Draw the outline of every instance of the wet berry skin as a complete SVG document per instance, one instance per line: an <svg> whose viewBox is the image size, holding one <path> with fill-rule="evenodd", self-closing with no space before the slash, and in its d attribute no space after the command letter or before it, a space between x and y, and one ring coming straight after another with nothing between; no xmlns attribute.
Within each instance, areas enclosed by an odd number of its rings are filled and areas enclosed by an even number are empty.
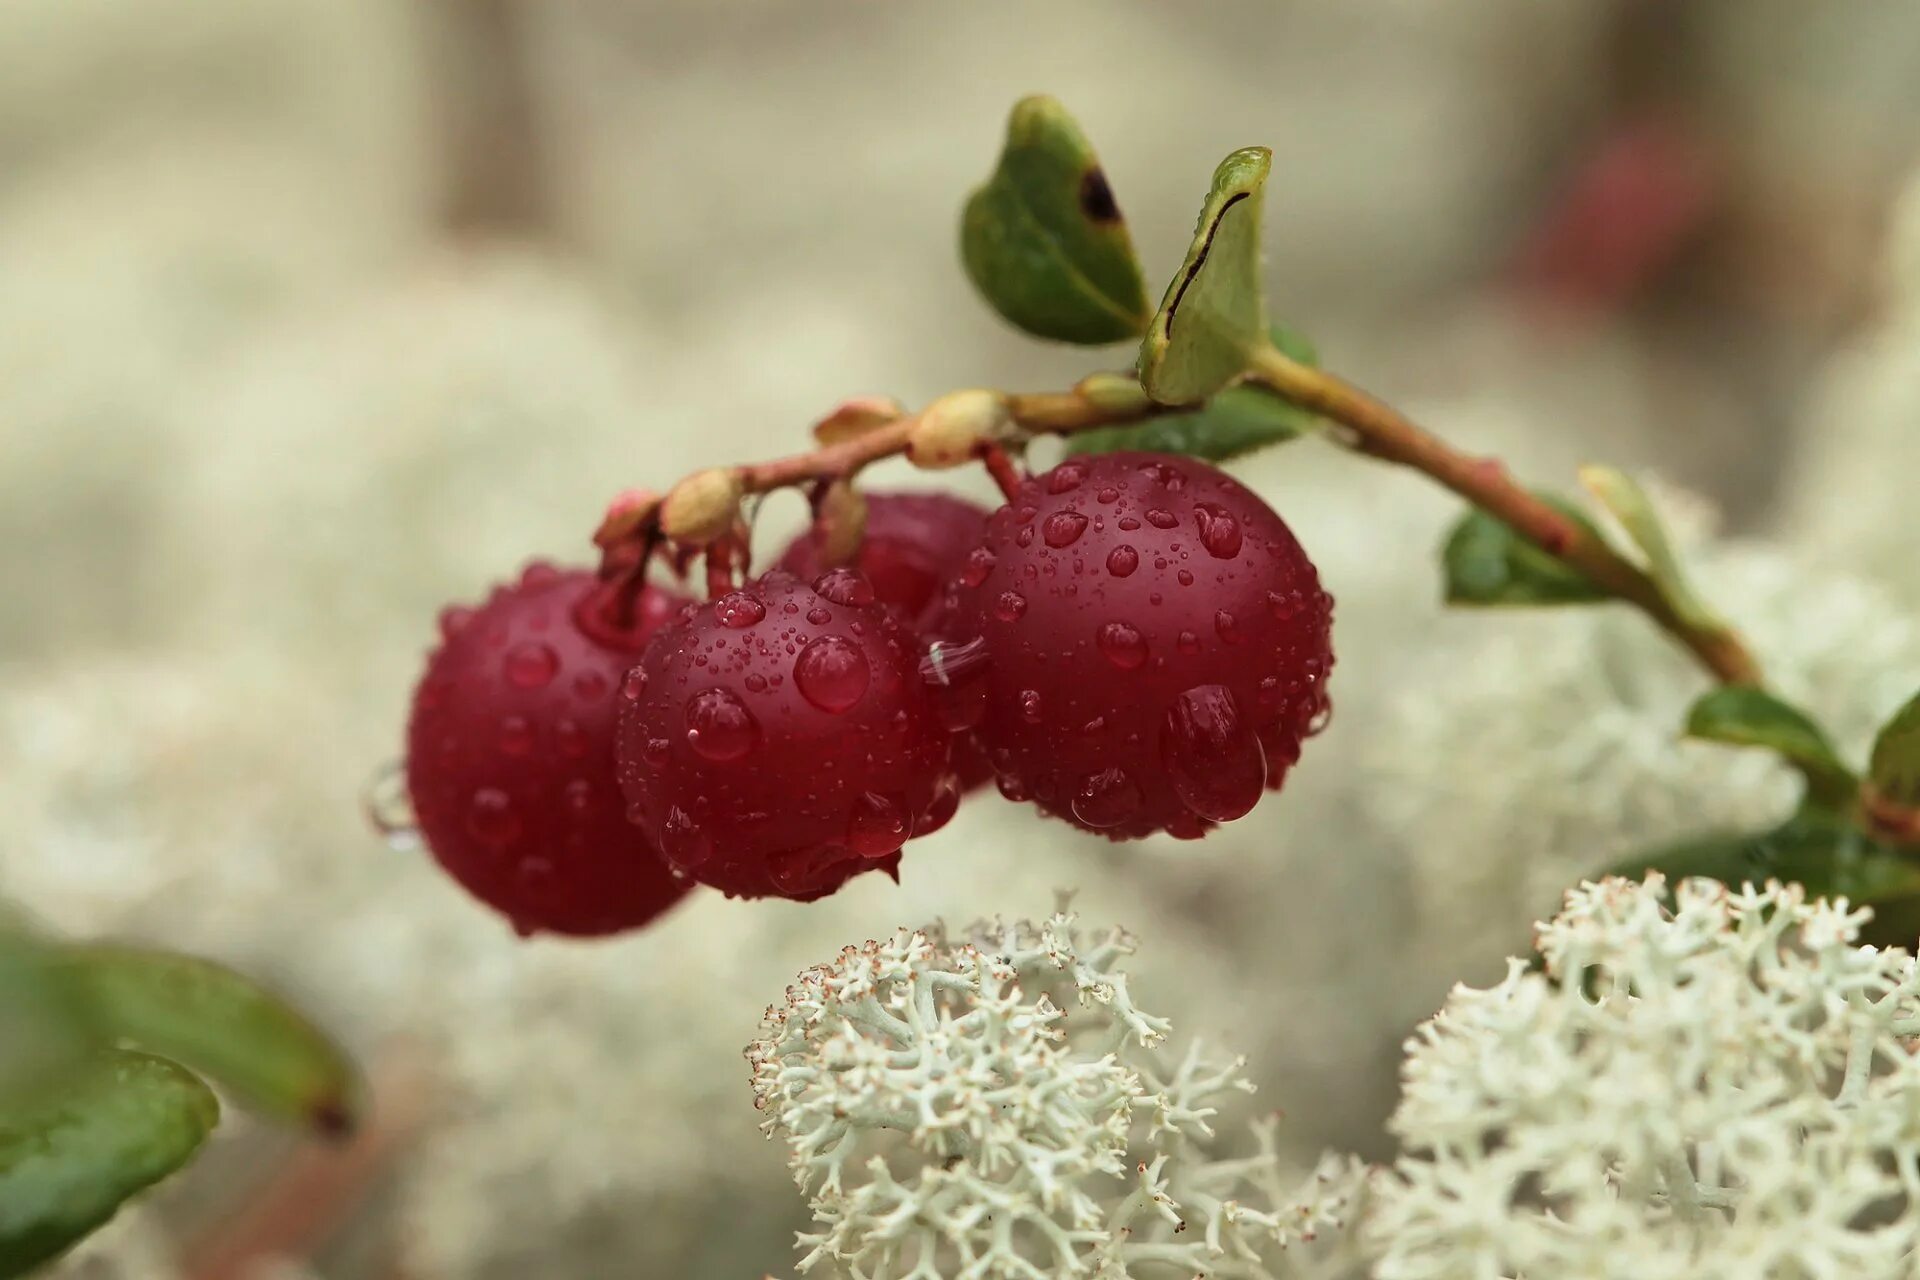
<svg viewBox="0 0 1920 1280"><path fill-rule="evenodd" d="M1274 510L1229 476L1198 460L1151 454L1120 453L1074 459L1024 483L1018 497L997 512L948 593L947 633L960 641L978 640L986 658L974 667L982 689L975 736L994 765L1002 794L1117 840L1163 832L1189 839L1252 810L1264 788L1279 788L1303 743L1328 718L1332 602L1302 548Z"/></svg>
<svg viewBox="0 0 1920 1280"><path fill-rule="evenodd" d="M966 555L980 542L990 513L975 504L940 492L868 494L867 524L854 566L868 577L880 602L895 609L909 626L923 633L939 611L944 586L958 571ZM824 571L812 534L803 532L783 553L776 566L809 581Z"/></svg>
<svg viewBox="0 0 1920 1280"><path fill-rule="evenodd" d="M974 503L940 492L869 493L866 527L854 566L868 577L880 602L893 608L916 633L926 638L940 631L944 590L983 536L990 513ZM994 775L982 752L970 737L962 736L953 743L953 768L963 795L985 785ZM810 581L824 570L811 532L796 538L783 553L777 566Z"/></svg>
<svg viewBox="0 0 1920 1280"><path fill-rule="evenodd" d="M468 891L509 918L517 930L597 937L644 925L679 901L692 885L674 875L643 835L627 823L613 765L621 680L654 631L686 602L650 587L642 594L634 624L623 629L605 618L606 597L591 573L535 564L516 583L499 588L477 609L450 608L441 615L442 636L415 691L407 739L407 784L417 826L433 856Z"/></svg>
<svg viewBox="0 0 1920 1280"><path fill-rule="evenodd" d="M958 795L949 771L950 736L918 671L919 639L877 598L870 582L855 569L839 569L810 584L778 569L744 588L695 608L658 633L625 681L616 755L629 816L680 872L733 896L813 900L832 892L853 875L875 868L895 874L904 841L935 829L951 817Z"/></svg>

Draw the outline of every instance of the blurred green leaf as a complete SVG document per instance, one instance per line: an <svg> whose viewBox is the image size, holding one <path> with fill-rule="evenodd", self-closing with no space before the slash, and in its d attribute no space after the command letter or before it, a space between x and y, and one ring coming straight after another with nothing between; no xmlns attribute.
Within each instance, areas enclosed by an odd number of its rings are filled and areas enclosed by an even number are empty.
<svg viewBox="0 0 1920 1280"><path fill-rule="evenodd" d="M1805 713L1764 690L1751 686L1723 686L1705 693L1690 709L1686 724L1687 735L1698 739L1771 750L1799 768L1808 781L1810 800L1823 807L1843 808L1852 802L1859 780L1839 757L1822 729Z"/></svg>
<svg viewBox="0 0 1920 1280"><path fill-rule="evenodd" d="M1565 562L1517 534L1511 527L1483 510L1473 508L1453 527L1442 550L1446 603L1459 606L1532 606L1595 603L1610 597ZM1566 500L1541 493L1541 498L1581 526L1584 532L1597 538L1598 534L1586 516Z"/></svg>
<svg viewBox="0 0 1920 1280"><path fill-rule="evenodd" d="M1693 591L1661 518L1643 488L1632 477L1613 467L1591 465L1580 468L1580 481L1615 519L1645 556L1647 572L1681 621L1702 629L1724 629L1726 623Z"/></svg>
<svg viewBox="0 0 1920 1280"><path fill-rule="evenodd" d="M1878 733L1871 754L1868 780L1882 798L1905 807L1920 807L1920 695L1916 695L1898 711Z"/></svg>
<svg viewBox="0 0 1920 1280"><path fill-rule="evenodd" d="M213 1079L254 1109L334 1135L350 1131L357 1119L359 1085L351 1061L323 1032L284 1000L238 973L210 961L172 953L117 946L82 946L69 949L68 963L85 992L93 1019L102 1033L177 1060Z"/></svg>
<svg viewBox="0 0 1920 1280"><path fill-rule="evenodd" d="M95 1047L82 998L51 947L12 916L0 915L0 1105L13 1105L59 1079L65 1068Z"/></svg>
<svg viewBox="0 0 1920 1280"><path fill-rule="evenodd" d="M1312 414L1264 390L1246 385L1224 388L1194 411L1159 416L1144 422L1081 432L1067 438L1068 454L1101 453L1129 450L1184 454L1222 462L1270 445L1285 443L1313 429L1315 418ZM1275 345L1299 363L1317 366L1317 353L1305 336L1277 328L1270 332Z"/></svg>
<svg viewBox="0 0 1920 1280"><path fill-rule="evenodd" d="M110 1219L124 1201L187 1164L217 1122L220 1108L209 1088L184 1068L160 1058L115 1049L87 1058L55 1093L21 1109L0 1109L0 1278L23 1275L55 1257Z"/></svg>
<svg viewBox="0 0 1920 1280"><path fill-rule="evenodd" d="M1094 150L1071 115L1052 97L1036 95L1016 103L1009 120L1003 150L992 177L970 195L962 218L961 249L965 272L1002 318L1038 337L1095 346L1141 335L1150 316L1143 275L1128 230Z"/></svg>
<svg viewBox="0 0 1920 1280"><path fill-rule="evenodd" d="M1912 948L1920 937L1920 863L1892 846L1875 840L1852 824L1828 815L1804 814L1776 830L1755 834L1715 834L1687 840L1621 862L1607 873L1637 878L1656 868L1674 881L1694 876L1715 879L1734 887L1750 882L1758 886L1771 879L1802 884L1811 895L1832 898L1845 897L1852 905L1872 907L1875 916L1863 931L1863 939L1873 945Z"/></svg>
<svg viewBox="0 0 1920 1280"><path fill-rule="evenodd" d="M1267 333L1260 267L1260 217L1264 186L1271 167L1271 152L1265 148L1245 148L1229 155L1216 170L1185 261L1168 288L1142 343L1137 366L1142 385L1155 402L1177 405L1204 401L1243 374Z"/></svg>

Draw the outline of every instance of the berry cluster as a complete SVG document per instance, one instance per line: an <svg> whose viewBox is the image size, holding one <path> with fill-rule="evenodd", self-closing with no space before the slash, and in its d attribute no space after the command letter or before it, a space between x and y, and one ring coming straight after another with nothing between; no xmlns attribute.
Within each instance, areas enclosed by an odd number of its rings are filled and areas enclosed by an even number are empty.
<svg viewBox="0 0 1920 1280"><path fill-rule="evenodd" d="M996 513L941 495L875 495L853 565L830 567L812 535L795 542L772 571L698 605L659 586L536 565L476 610L449 610L415 698L408 743L407 782L423 838L451 875L521 928L591 936L637 926L665 911L696 881L740 897L820 898L865 869L896 874L903 845L950 821L964 792L992 777L1005 797L1118 840L1163 832L1186 839L1248 812L1285 774L1328 715L1331 601L1286 524L1254 494L1204 462L1153 454L1119 453L1070 461L1019 484Z"/></svg>

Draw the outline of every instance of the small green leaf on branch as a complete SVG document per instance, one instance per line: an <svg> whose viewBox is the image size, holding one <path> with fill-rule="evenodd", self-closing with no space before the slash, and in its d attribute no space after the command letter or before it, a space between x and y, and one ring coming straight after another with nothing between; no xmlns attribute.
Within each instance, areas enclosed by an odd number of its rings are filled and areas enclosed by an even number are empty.
<svg viewBox="0 0 1920 1280"><path fill-rule="evenodd" d="M83 989L98 1032L180 1061L232 1091L240 1100L270 1116L301 1124L326 1135L344 1135L355 1126L359 1101L358 1078L347 1055L303 1015L279 997L229 969L209 961L168 952L117 946L76 946L68 952L68 965Z"/></svg>
<svg viewBox="0 0 1920 1280"><path fill-rule="evenodd" d="M1313 429L1315 416L1263 389L1250 386L1227 387L1190 412L1162 415L1144 422L1080 432L1068 438L1067 452L1077 454L1135 450L1184 454L1221 462L1273 445L1291 441ZM1276 328L1271 333L1275 345L1298 362L1314 367L1318 362L1313 346L1301 335Z"/></svg>
<svg viewBox="0 0 1920 1280"><path fill-rule="evenodd" d="M1771 750L1798 768L1807 780L1809 802L1823 808L1840 811L1850 805L1858 787L1858 778L1839 757L1824 731L1803 711L1754 686L1732 685L1715 688L1698 699L1688 713L1685 731L1688 736L1702 740Z"/></svg>
<svg viewBox="0 0 1920 1280"><path fill-rule="evenodd" d="M173 1062L139 1053L111 1050L89 1057L65 1078L59 1089L24 1106L0 1106L0 1277L22 1276L52 1259L109 1220L124 1201L187 1164L218 1121L219 1105L211 1091L195 1076Z"/></svg>
<svg viewBox="0 0 1920 1280"><path fill-rule="evenodd" d="M1271 152L1265 148L1245 148L1229 155L1217 168L1186 258L1169 286L1142 343L1137 367L1143 387L1158 403L1174 405L1202 402L1244 374L1267 332L1261 276L1260 224L1264 185L1271 168Z"/></svg>
<svg viewBox="0 0 1920 1280"><path fill-rule="evenodd" d="M1150 316L1143 275L1128 231L1096 153L1074 119L1056 99L1037 94L1017 102L1009 119L1003 150L994 173L969 198L962 218L961 251L966 273L992 307L1006 320L1038 337L1083 345L1101 345L1141 335Z"/></svg>
<svg viewBox="0 0 1920 1280"><path fill-rule="evenodd" d="M1452 529L1442 550L1446 603L1458 606L1536 606L1596 603L1611 598L1572 566L1523 537L1492 514L1476 508L1468 512ZM1542 493L1541 499L1579 525L1585 534L1598 538L1597 530L1579 510L1566 500Z"/></svg>
<svg viewBox="0 0 1920 1280"><path fill-rule="evenodd" d="M1646 571L1680 621L1702 630L1724 630L1727 624L1692 590L1664 524L1642 486L1627 474L1613 467L1591 465L1580 468L1581 483L1610 514L1644 555Z"/></svg>
<svg viewBox="0 0 1920 1280"><path fill-rule="evenodd" d="M1887 835L1908 844L1920 844L1920 695L1913 697L1880 729L1872 749L1864 798L1870 820Z"/></svg>

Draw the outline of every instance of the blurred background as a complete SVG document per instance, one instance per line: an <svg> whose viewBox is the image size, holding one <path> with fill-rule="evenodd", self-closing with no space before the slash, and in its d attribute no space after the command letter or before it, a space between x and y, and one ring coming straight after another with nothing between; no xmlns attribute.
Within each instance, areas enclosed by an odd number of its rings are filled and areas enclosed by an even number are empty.
<svg viewBox="0 0 1920 1280"><path fill-rule="evenodd" d="M578 563L606 499L708 465L792 451L824 408L857 393L920 401L959 385L1053 388L1131 354L1045 347L1004 328L971 294L954 253L959 203L993 163L1007 108L1034 90L1061 97L1097 143L1155 287L1178 261L1213 162L1240 144L1275 148L1266 240L1275 312L1315 337L1326 363L1541 484L1571 489L1573 465L1595 457L1655 475L1698 549L1810 691L1862 724L1911 685L1920 576L1907 507L1920 423L1920 209L1902 197L1920 153L1920 10L1907 3L1404 1L933 6L752 0L6 0L0 21L0 892L74 934L152 938L236 963L296 994L357 1047L377 1086L378 1120L355 1147L325 1154L231 1118L213 1155L64 1265L71 1276L205 1280L744 1277L787 1270L804 1206L757 1128L738 1051L792 973L898 923L1044 913L1067 887L1088 919L1134 927L1142 987L1190 1031L1243 1048L1302 1160L1327 1144L1383 1155L1399 1040L1452 982L1519 945L1554 887L1520 868L1547 844L1569 876L1698 816L1768 813L1782 780L1698 760L1670 741L1694 680L1633 617L1441 616L1431 552L1455 508L1424 484L1305 442L1243 468L1301 535L1338 600L1336 719L1279 798L1200 846L1110 846L983 799L911 853L900 888L871 876L815 907L694 899L644 935L591 946L519 941L413 853L387 849L361 813L363 787L398 751L407 697L442 604L474 598L535 554ZM798 525L798 501L766 509L767 546ZM1679 774L1725 803L1659 787Z"/></svg>

